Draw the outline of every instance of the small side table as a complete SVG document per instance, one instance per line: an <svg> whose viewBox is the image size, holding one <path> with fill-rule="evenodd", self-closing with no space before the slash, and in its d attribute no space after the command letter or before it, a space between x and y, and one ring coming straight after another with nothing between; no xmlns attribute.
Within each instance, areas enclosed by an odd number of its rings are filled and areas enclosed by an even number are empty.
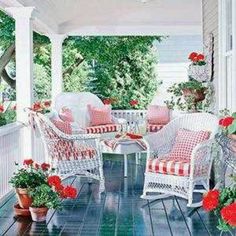
<svg viewBox="0 0 236 236"><path fill-rule="evenodd" d="M138 164L138 156L141 152L145 152L149 153L149 147L146 151L134 140L119 140L117 144L115 149L113 149L107 146L104 142L104 141L101 142L102 146L101 144L102 153L113 154L120 154L124 156L124 176L125 178L128 177L128 155L131 154L135 154L136 156L136 164ZM145 143L147 147L148 147L147 141L143 140Z"/></svg>

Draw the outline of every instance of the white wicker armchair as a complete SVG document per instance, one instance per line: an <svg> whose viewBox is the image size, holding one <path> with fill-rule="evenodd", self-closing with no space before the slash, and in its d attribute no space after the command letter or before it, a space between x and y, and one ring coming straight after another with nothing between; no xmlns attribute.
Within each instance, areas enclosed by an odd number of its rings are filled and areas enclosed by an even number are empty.
<svg viewBox="0 0 236 236"><path fill-rule="evenodd" d="M90 123L90 118L87 106L89 104L97 108L101 108L105 106L104 105L101 99L96 96L96 95L89 92L83 92L77 93L69 92L65 92L58 95L55 100L55 107L54 107L57 113L59 113L61 109L61 108L66 107L70 108L72 111L75 120L81 127L85 129L87 133L94 134L100 133L103 138L110 137L114 137L117 132L121 131L126 124L126 120L121 118L115 118L113 115L112 119L113 123L111 124L95 126L91 126Z"/></svg>
<svg viewBox="0 0 236 236"><path fill-rule="evenodd" d="M103 166L102 155L100 149L100 135L92 134L88 134L68 135L62 132L43 114L30 111L29 114L33 123L33 124L37 124L35 128L39 130L44 146L45 154L45 158L63 179L67 177L77 175L86 177L100 181L100 186L99 191L102 192L105 190L103 170Z"/></svg>
<svg viewBox="0 0 236 236"><path fill-rule="evenodd" d="M218 120L216 116L208 113L195 113L182 116L173 120L157 133L151 134L146 136L146 139L150 147L150 158L148 155L147 159L144 185L142 198L151 200L160 199L173 195L188 199L187 207L196 207L201 206L201 202L197 202L193 203L193 193L198 192L203 193L209 189L209 181L212 162L212 157L211 152L214 135L216 134L218 127ZM175 141L176 133L180 129L186 129L194 131L198 131L203 130L212 132L208 140L197 145L192 152L190 162L190 171L188 176L183 176L159 173L155 173L148 171L148 161L153 158L162 157L170 152ZM201 184L204 189L195 189L196 184Z"/></svg>

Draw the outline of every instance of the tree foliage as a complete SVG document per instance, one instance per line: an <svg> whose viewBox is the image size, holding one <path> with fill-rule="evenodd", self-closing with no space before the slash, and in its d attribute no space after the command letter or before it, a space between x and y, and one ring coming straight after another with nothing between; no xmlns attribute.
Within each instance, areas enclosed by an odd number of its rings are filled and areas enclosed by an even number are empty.
<svg viewBox="0 0 236 236"><path fill-rule="evenodd" d="M63 68L64 90L77 92L82 91L90 91L96 94L101 98L114 98L113 108L131 108L129 102L133 99L140 101L136 108L145 108L147 104L151 101L157 89L158 83L156 77L156 73L155 66L157 62L157 54L153 47L153 42L156 40L160 42L163 37L157 36L127 36L119 37L115 36L109 37L102 36L98 37L70 37L66 39L63 45ZM51 78L51 70L50 66L51 56L51 48L50 41L47 37L34 32L34 61L35 65L34 76L34 88L36 99L50 98ZM13 78L15 74L14 61L14 50L7 57L7 66L1 62L1 58L14 43L15 38L14 31L14 20L4 13L0 11L0 51L3 55L0 59L0 68L2 63L4 71L0 71L0 77L8 83L14 89L15 81Z"/></svg>

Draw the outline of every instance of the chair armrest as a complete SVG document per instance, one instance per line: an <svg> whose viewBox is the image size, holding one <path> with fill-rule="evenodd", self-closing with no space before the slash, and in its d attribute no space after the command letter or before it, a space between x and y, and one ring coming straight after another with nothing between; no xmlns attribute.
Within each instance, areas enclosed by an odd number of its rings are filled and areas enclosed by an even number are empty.
<svg viewBox="0 0 236 236"><path fill-rule="evenodd" d="M144 138L148 143L150 147L150 151L155 153L155 155L159 155L158 156L166 154L170 152L174 143L175 138L175 134L167 131L169 130L167 129L165 129L165 131L163 127L163 129L155 133L146 135Z"/></svg>
<svg viewBox="0 0 236 236"><path fill-rule="evenodd" d="M190 165L191 166L190 173L190 178L195 178L200 177L198 178L209 177L210 175L210 173L213 159L212 150L215 140L213 139L209 139L197 145L192 152L191 156Z"/></svg>

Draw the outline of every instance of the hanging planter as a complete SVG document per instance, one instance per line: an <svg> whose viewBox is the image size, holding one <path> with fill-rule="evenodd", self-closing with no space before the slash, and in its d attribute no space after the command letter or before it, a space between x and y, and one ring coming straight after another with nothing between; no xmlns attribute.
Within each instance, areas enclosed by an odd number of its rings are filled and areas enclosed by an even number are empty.
<svg viewBox="0 0 236 236"><path fill-rule="evenodd" d="M189 77L196 80L200 82L204 82L209 80L209 70L207 64L203 65L199 65L191 64L190 65L188 69L188 73Z"/></svg>

